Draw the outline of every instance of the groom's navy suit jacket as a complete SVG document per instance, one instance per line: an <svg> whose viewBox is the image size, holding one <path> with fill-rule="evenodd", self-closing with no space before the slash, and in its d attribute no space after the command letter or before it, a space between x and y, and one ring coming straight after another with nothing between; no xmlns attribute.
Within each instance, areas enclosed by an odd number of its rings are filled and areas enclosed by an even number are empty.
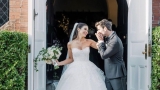
<svg viewBox="0 0 160 90"><path fill-rule="evenodd" d="M105 66L105 72L106 76L108 79L112 79L126 76L127 74L125 66L123 59L123 45L120 39L114 31L104 42L102 42L98 45L99 49L99 54L100 52L101 57L104 61L105 65L104 68Z"/></svg>

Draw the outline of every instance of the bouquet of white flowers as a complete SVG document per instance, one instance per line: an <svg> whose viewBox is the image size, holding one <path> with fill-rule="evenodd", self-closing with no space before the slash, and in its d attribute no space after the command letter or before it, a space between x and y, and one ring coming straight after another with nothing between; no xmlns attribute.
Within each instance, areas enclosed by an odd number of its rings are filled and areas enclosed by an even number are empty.
<svg viewBox="0 0 160 90"><path fill-rule="evenodd" d="M47 64L51 64L54 63L54 69L58 69L59 67L57 63L56 62L57 58L58 60L61 54L62 47L56 46L54 45L46 49L42 48L42 49L37 56L34 61L35 63L35 65L34 66L36 71L38 71L37 66L37 61L46 61Z"/></svg>

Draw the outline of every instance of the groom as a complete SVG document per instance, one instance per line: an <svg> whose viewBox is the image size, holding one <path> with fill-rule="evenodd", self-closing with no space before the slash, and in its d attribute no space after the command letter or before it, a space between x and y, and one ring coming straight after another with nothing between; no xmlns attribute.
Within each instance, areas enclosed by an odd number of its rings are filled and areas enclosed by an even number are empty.
<svg viewBox="0 0 160 90"><path fill-rule="evenodd" d="M102 59L103 59L105 63L105 67L106 81L105 79L106 86L108 90L127 90L127 82L126 77L127 75L125 65L123 59L123 45L120 39L114 31L112 31L112 23L106 19L103 19L95 24L95 28L96 27L98 31L97 30L96 36L98 40L97 47L98 47L98 51L100 54Z"/></svg>

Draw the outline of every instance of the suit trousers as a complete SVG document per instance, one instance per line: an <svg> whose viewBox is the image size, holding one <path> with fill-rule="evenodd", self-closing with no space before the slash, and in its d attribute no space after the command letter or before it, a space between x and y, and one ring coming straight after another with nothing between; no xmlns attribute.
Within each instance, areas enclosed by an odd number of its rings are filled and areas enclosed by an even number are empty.
<svg viewBox="0 0 160 90"><path fill-rule="evenodd" d="M127 77L121 77L117 78L111 79L106 78L105 81L107 89L108 90L127 90Z"/></svg>

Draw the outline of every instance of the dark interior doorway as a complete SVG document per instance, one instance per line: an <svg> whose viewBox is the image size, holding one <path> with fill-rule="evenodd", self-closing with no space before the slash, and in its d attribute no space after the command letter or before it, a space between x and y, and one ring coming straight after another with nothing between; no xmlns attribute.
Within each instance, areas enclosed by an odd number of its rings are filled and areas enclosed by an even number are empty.
<svg viewBox="0 0 160 90"><path fill-rule="evenodd" d="M91 10L95 8L81 6L82 10L79 10L77 6L76 5L78 5L79 1L74 2L75 5L72 5L65 7L63 5L63 8L66 8L66 10L60 10L58 9L62 7L61 5L56 5L56 1L52 0L47 0L46 7L47 5L47 47L48 47L54 44L54 42L59 41L63 47L62 54L59 60L61 61L62 60L66 59L67 51L67 44L69 40L69 37L73 27L74 23L79 22L83 22L87 24L88 24L89 28L93 30L93 32L89 32L88 36L85 38L89 38L94 40L97 41L97 40L94 34L96 32L96 28L94 26L95 22L96 22L102 19L108 19L111 21L113 20L109 18L108 8L106 0L104 0L96 2L94 3L98 3L102 6L100 8L96 10ZM114 12L117 12L117 24L116 26L113 22L113 29L121 39L123 43L124 47L124 59L127 69L127 34L128 8L126 0L116 0L118 9ZM47 83L51 83L54 80L59 80L59 77L60 79L63 68L62 66L59 70L54 70L52 65L47 65L47 70L46 74L47 78ZM101 59L99 54L98 53L96 49L90 48L90 60L101 69L104 70L103 60ZM78 10L69 10L73 8L75 8ZM69 3L65 0L63 0L64 2L65 3ZM86 3L90 3L89 2L88 0L84 2ZM95 1L97 0L93 0ZM103 2L103 6L102 4Z"/></svg>

